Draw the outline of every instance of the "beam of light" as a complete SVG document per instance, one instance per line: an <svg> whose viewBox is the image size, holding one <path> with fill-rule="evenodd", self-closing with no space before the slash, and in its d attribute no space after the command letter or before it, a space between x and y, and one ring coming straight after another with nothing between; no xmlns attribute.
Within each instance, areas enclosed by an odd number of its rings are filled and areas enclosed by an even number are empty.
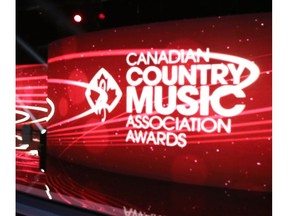
<svg viewBox="0 0 288 216"><path fill-rule="evenodd" d="M20 108L24 109L35 110L45 112L49 111L48 110L47 108L34 106L20 105L16 105L16 108Z"/></svg>
<svg viewBox="0 0 288 216"><path fill-rule="evenodd" d="M47 86L20 86L22 87L17 87L14 89L19 90L44 90L42 89L46 90L47 88Z"/></svg>
<svg viewBox="0 0 288 216"><path fill-rule="evenodd" d="M237 115L238 116L245 115L249 115L257 113L269 112L272 111L272 107L271 106L269 107L265 107L256 109L243 111L243 112Z"/></svg>
<svg viewBox="0 0 288 216"><path fill-rule="evenodd" d="M20 69L31 68L39 67L43 67L43 65L39 64L28 64L26 65L16 65L16 69Z"/></svg>
<svg viewBox="0 0 288 216"><path fill-rule="evenodd" d="M63 79L56 79L50 78L49 80L48 78L48 83L64 84L77 86L85 88L88 88L89 86L89 84L84 82L75 81Z"/></svg>
<svg viewBox="0 0 288 216"><path fill-rule="evenodd" d="M59 155L61 157L72 145L74 146L76 142L76 145L80 145L77 143L81 138L85 137L85 141L86 142L90 140L86 140L87 139L86 134L93 130L94 128L90 130L81 133L83 134L75 139L73 138L67 138L72 140L70 141L63 141L63 138L60 139L62 139L61 142L62 144L66 142L67 142L67 146L63 149ZM101 143L106 142L107 142L104 146L110 145L114 146L114 144L109 143L112 141L107 136L102 138L106 138L106 140L99 140L99 137L95 136L91 136L90 138L94 139L92 140L91 141L96 144L95 146L99 145L97 143L103 144ZM245 132L246 133L238 132L240 133L235 135L241 135L262 133L267 133L267 132L271 133L271 130L255 130L257 131L253 131ZM219 139L214 142L216 142L224 140L225 142L228 140L230 141L234 139L231 138L230 139ZM123 141L124 140L120 139L118 140L113 140L113 142L115 142L119 143ZM187 139L187 141L189 137L192 137L194 141L194 135L190 136L188 136ZM206 139L205 141L201 140L201 142L207 143ZM236 139L239 140L246 140L246 138L242 138L244 139ZM126 146L127 144L129 145L131 144L127 143L123 145ZM204 137L208 136L206 134L202 136ZM198 141L194 144L198 144L199 141ZM208 143L212 141L210 140L208 140ZM186 144L193 144L190 142ZM224 136L227 136L227 134L224 134ZM263 139L263 138L264 137L260 138ZM267 137L264 138L267 139Z"/></svg>
<svg viewBox="0 0 288 216"><path fill-rule="evenodd" d="M240 141L238 142L243 142L261 140L271 140L271 136L263 135L265 136L245 137L234 138L236 137L230 138L210 139L202 140L196 140L192 138L191 140L187 140L187 146L191 145L208 144L213 143L220 144L229 142L233 142L234 143ZM108 139L106 140L102 140L100 141L96 140L91 140L85 141L85 147L113 147L117 147L138 146L145 146L149 145L157 147L162 145L156 145L152 143L140 143L126 142L122 140L124 139L114 140L112 141ZM62 145L63 145L67 144L67 148L72 146L70 145L71 142L67 140L68 141L61 141ZM75 143L73 146L76 147L83 147L83 143ZM63 155L66 152L60 152L59 156ZM51 143L51 147L52 145L57 146L59 145L52 144Z"/></svg>
<svg viewBox="0 0 288 216"><path fill-rule="evenodd" d="M74 141L71 143L65 148L63 150L59 155L60 156L64 154L70 147L80 139L90 132L91 131L92 131L99 127L98 124L97 126L89 130L84 133ZM87 111L93 112L95 112L91 109ZM104 122L99 122L99 125L102 125L100 124ZM113 117L116 118L117 118L117 116ZM118 115L120 116L123 114Z"/></svg>
<svg viewBox="0 0 288 216"><path fill-rule="evenodd" d="M68 144L65 149L64 148L60 155L64 154L72 145L78 145L77 141L78 141L88 133L98 127L98 126L95 127L85 132L82 132L81 136L76 139L70 141L74 141L72 143L70 142L66 144ZM235 133L231 133L232 137L234 135L245 135L249 133L256 133L254 134L261 133L271 133L271 130L255 130L257 131L239 132ZM213 141L209 140L208 141L204 140L201 140L202 143L212 143L217 143L218 141L229 142L233 139L231 138L229 139L218 139ZM256 109L252 112L246 113L247 114L271 111L271 110L270 106L269 108L264 108ZM271 138L271 134L270 136L260 137L252 138L256 140L261 140ZM238 138L235 140L239 141L243 141L247 140L246 136L245 138ZM107 142L107 144L103 144L103 146L111 145L109 144L111 141L112 140L106 140ZM189 144L198 144L199 141L195 142L191 141L193 142L189 142ZM121 145L116 145L119 146L123 146L130 145L131 144L125 143ZM84 127L82 126L76 126L77 128ZM102 139L100 145L102 146L103 141ZM89 142L89 140L85 140L85 144L87 142ZM205 136L203 134L203 137L208 136L205 133ZM92 140L90 141L95 143L95 140ZM100 138L96 136L94 137L91 138ZM123 128L124 130L128 130L127 128ZM91 126L93 126L93 124L88 125ZM100 130L96 132L101 132L101 130ZM223 136L227 136L225 133ZM119 144L121 141L123 140L119 140ZM107 130L103 130L102 132L106 131ZM139 146L142 145L144 144L139 144ZM101 122L98 123L101 125ZM67 128L64 130L67 131ZM193 138L194 140L194 136L192 136ZM112 141L114 142L116 141L114 140ZM73 127L74 129L75 127L75 126ZM115 145L113 144L112 144L113 146ZM85 139L87 138L86 136ZM97 144L97 139L96 142Z"/></svg>
<svg viewBox="0 0 288 216"><path fill-rule="evenodd" d="M222 134L224 133L218 134L207 134L197 135L193 135L187 136L187 140L189 138L195 139L193 138L198 138L215 137L223 136L227 137L231 136L246 135L250 134L254 135L252 134L267 133L272 134L272 129L265 129L261 130L251 130L247 131L235 132L228 134Z"/></svg>
<svg viewBox="0 0 288 216"><path fill-rule="evenodd" d="M196 144L203 144L216 143L233 142L234 142L234 143L239 141L240 142L254 141L261 140L266 140L271 139L271 136L261 136L259 137L249 137L237 138L221 139L206 140L196 141L187 142L187 145Z"/></svg>
<svg viewBox="0 0 288 216"><path fill-rule="evenodd" d="M47 80L47 76L45 75L41 76L36 76L22 77L16 77L16 82L20 81L24 81L39 80L37 81L41 80L41 79L46 81Z"/></svg>
<svg viewBox="0 0 288 216"><path fill-rule="evenodd" d="M46 101L42 100L21 100L21 102L19 102L20 100L20 98L17 98L16 103L29 104L31 103L36 104L34 103L41 104L46 104Z"/></svg>
<svg viewBox="0 0 288 216"><path fill-rule="evenodd" d="M80 113L80 114L70 118L56 123L52 125L49 125L48 128L50 129L60 125L66 124L76 120L80 119L89 115L95 112L91 109L86 111L82 113Z"/></svg>
<svg viewBox="0 0 288 216"><path fill-rule="evenodd" d="M79 137L71 143L72 142L69 142L67 147L61 153L61 155L66 152L68 148L69 148L73 145L75 145L75 143L91 131L98 127L99 124L101 125L101 122L94 124L95 125L97 126L93 128L88 131L84 132L83 134L83 131L80 137ZM262 111L265 112L268 110L270 110L270 108L266 109L256 109L259 111L252 112L253 113L258 113ZM78 128L83 128L83 124L82 126L74 126L73 129L77 127ZM59 129L62 131L66 131L72 128L65 129ZM267 137L257 138L257 140L262 139L267 139ZM241 139L236 139L239 141L243 141L247 138L243 139L245 138ZM257 133L267 132L267 131L258 131ZM225 142L230 141L232 140L230 139L226 139ZM120 145L121 146L126 146L127 143L123 143L125 144ZM114 146L114 144L108 144L110 146ZM89 127L93 126L93 124L91 124L90 123ZM144 144L138 144L140 145L136 145L136 146L140 146ZM198 144L198 141L194 143L194 144ZM107 144L102 144L104 145L102 146L107 146ZM219 141L224 141L222 140L216 140ZM248 114L252 114L251 113L245 113ZM123 129L126 130L127 130L127 128ZM95 139L93 142L95 143ZM126 118L125 118L126 120L128 119ZM203 142L203 141L204 140L200 141ZM135 146L134 143L133 146ZM119 145L115 145L118 146L120 146ZM115 119L118 120L120 119ZM55 130L54 132L56 132ZM57 132L59 132L58 130ZM233 135L232 133L231 135ZM119 141L121 141L120 139ZM87 142L86 140L85 142ZM211 142L210 140L209 142ZM190 142L189 143L190 145Z"/></svg>
<svg viewBox="0 0 288 216"><path fill-rule="evenodd" d="M35 60L41 64L46 65L47 68L47 65L45 61L43 61L45 60L41 58L40 55L37 54L23 39L17 35L16 36L16 40L19 45L32 56Z"/></svg>
<svg viewBox="0 0 288 216"><path fill-rule="evenodd" d="M216 139L208 140L189 140L186 147L192 145L199 145L215 143L215 144L224 143L229 143L234 142L232 143L239 142L255 141L266 140L270 140L272 136L261 136L257 137L252 137L246 138L248 137L238 138ZM157 145L149 143L148 144L144 143L140 143L124 142L123 140L119 140L119 141L112 143L110 141L106 143L100 142L95 143L95 141L92 141L85 143L85 147L131 147L150 146L154 147L158 147L161 145ZM82 143L78 143L73 146L77 147L82 147L83 145ZM64 152L59 154L59 156L63 154ZM66 144L65 141L64 144ZM68 141L67 144L69 144ZM53 145L56 146L58 145Z"/></svg>
<svg viewBox="0 0 288 216"><path fill-rule="evenodd" d="M49 114L46 119L47 122L52 118L55 112L55 106L53 102L48 98L46 98L47 103L50 105L51 110Z"/></svg>
<svg viewBox="0 0 288 216"><path fill-rule="evenodd" d="M55 107L53 102L48 98L46 98L46 100L48 104L49 106L50 104L50 113L45 117L37 119L34 116L34 120L27 122L26 122L27 124L34 123L34 124L37 123L45 121L48 122L53 116L55 112ZM48 109L46 108L33 106L19 105L15 107L22 108L27 110L29 110L27 109L32 110L30 109L44 112L48 112ZM28 115L30 114L28 113L27 113Z"/></svg>
<svg viewBox="0 0 288 216"><path fill-rule="evenodd" d="M65 84L78 86L86 88L89 86L88 83L81 82L68 80L62 79L49 79L48 82L49 83ZM91 114L92 113L94 113L95 112L91 109L70 118L57 123L53 125L49 125L49 129L50 129L59 125L60 124L64 124L69 123L76 120L84 117ZM53 102L49 99L50 103L54 106ZM48 100L47 102L49 103ZM49 118L50 119L52 116ZM54 112L53 113L54 115Z"/></svg>
<svg viewBox="0 0 288 216"><path fill-rule="evenodd" d="M232 128L241 127L251 126L260 125L270 125L272 124L272 120L268 120L262 121L263 120L259 121L250 122L240 123L234 123L232 126Z"/></svg>
<svg viewBox="0 0 288 216"><path fill-rule="evenodd" d="M81 27L77 25L73 25L69 17L65 15L64 15L63 11L62 11L57 7L53 1L45 0L40 0L42 1L37 1L41 8L45 8L46 11L48 16L48 17L52 18L49 20L58 20L58 24L62 26L60 27L66 28L71 34L72 35L81 34L79 33L84 33L84 31Z"/></svg>
<svg viewBox="0 0 288 216"><path fill-rule="evenodd" d="M36 119L35 117L35 119L31 121L25 122L27 124L34 124L39 123L45 121L46 121L47 117L43 117L43 118Z"/></svg>
<svg viewBox="0 0 288 216"><path fill-rule="evenodd" d="M32 120L33 121L37 120L33 114L31 113L29 109L25 108L24 107L24 111L29 114L29 115ZM41 131L43 129L42 125L37 122L35 122L36 127ZM17 97L17 103L19 103L23 106L24 106L26 105L22 102L24 101L22 100Z"/></svg>
<svg viewBox="0 0 288 216"><path fill-rule="evenodd" d="M46 99L47 95L48 94L43 93L45 94L39 94L31 93L33 94L28 94L24 93L26 94L17 94L15 95L22 98L27 97L45 97Z"/></svg>
<svg viewBox="0 0 288 216"><path fill-rule="evenodd" d="M22 111L16 110L16 112L15 110L16 114L25 116L21 119L17 120L16 119L16 124L17 124L27 121L30 117L29 113Z"/></svg>

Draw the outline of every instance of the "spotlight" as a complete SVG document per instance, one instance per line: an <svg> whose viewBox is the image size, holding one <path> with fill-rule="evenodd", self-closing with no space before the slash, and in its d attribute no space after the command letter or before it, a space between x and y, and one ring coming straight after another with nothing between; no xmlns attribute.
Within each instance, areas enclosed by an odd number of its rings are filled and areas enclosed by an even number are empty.
<svg viewBox="0 0 288 216"><path fill-rule="evenodd" d="M81 15L77 14L75 15L74 16L74 21L78 23L79 23L83 20L82 19Z"/></svg>
<svg viewBox="0 0 288 216"><path fill-rule="evenodd" d="M98 17L100 20L104 20L105 18L105 14L104 13L100 13L98 16Z"/></svg>

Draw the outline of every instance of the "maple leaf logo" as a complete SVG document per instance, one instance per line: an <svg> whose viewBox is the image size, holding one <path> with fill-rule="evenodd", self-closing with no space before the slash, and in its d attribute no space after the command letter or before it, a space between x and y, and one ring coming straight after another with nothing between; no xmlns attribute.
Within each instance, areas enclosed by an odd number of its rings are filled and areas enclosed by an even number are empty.
<svg viewBox="0 0 288 216"><path fill-rule="evenodd" d="M105 121L107 116L107 112L110 113L116 106L119 102L122 96L122 92L116 81L113 78L104 68L101 68L95 75L89 83L85 93L86 98L91 108L97 115L101 115L103 116L101 120L102 120L103 123Z"/></svg>

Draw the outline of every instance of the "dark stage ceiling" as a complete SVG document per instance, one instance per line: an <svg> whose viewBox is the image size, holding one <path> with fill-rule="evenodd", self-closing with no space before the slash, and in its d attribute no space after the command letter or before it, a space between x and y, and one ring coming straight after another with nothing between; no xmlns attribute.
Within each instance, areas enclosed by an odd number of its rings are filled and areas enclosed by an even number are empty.
<svg viewBox="0 0 288 216"><path fill-rule="evenodd" d="M77 34L117 27L146 23L159 22L171 20L216 16L250 13L265 12L272 12L272 0L210 0L190 1L179 0L175 1L159 0L16 0L16 64L27 64L47 62L47 47L50 42L58 39ZM73 20L73 16L77 13L82 14L82 20L79 24Z"/></svg>

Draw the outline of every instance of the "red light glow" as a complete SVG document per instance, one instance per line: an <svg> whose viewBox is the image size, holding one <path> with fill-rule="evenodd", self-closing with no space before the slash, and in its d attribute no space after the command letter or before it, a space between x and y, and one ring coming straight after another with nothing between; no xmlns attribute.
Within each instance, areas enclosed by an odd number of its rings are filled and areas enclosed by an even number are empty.
<svg viewBox="0 0 288 216"><path fill-rule="evenodd" d="M104 20L105 18L105 14L101 13L98 15L98 17L100 20Z"/></svg>

